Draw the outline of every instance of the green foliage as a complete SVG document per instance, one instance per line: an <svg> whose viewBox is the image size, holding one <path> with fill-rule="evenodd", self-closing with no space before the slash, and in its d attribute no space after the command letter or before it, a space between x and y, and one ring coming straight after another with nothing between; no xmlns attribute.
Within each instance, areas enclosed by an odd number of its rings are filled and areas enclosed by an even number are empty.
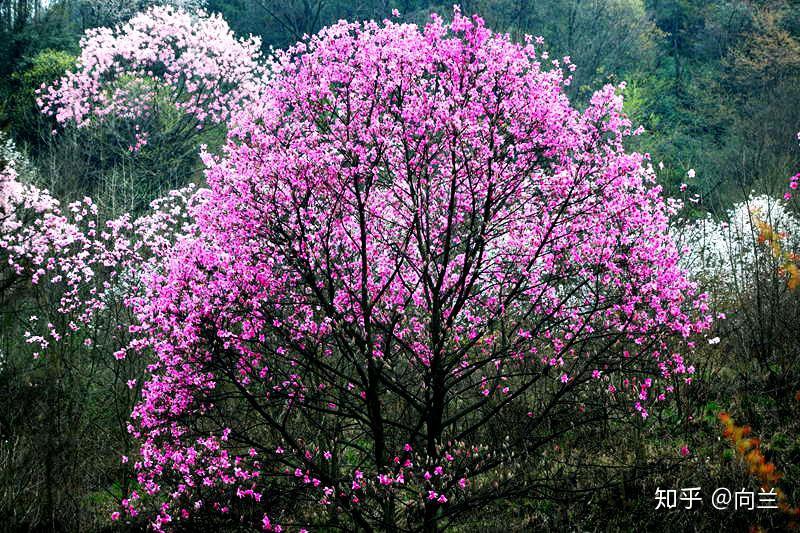
<svg viewBox="0 0 800 533"><path fill-rule="evenodd" d="M75 57L64 51L46 49L37 54L27 62L28 66L22 71L13 73L11 77L12 95L6 102L7 107L5 111L10 121L12 131L16 134L17 138L34 144L38 144L51 135L56 126L55 120L42 114L37 105L37 91L45 84L50 84L61 76L74 65Z"/></svg>

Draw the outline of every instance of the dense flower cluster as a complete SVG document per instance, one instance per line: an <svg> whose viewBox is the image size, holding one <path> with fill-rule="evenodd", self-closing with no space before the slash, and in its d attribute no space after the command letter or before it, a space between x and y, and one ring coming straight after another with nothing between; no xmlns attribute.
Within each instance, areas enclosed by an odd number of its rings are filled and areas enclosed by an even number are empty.
<svg viewBox="0 0 800 533"><path fill-rule="evenodd" d="M180 240L164 258L165 270L151 272L145 293L132 300L139 320L137 348L150 347L157 356L131 429L143 444L137 467L143 495L160 502L156 528L209 511L234 514L277 532L280 523L304 523L290 512L297 498L336 506L362 527L412 516L429 525L441 509L468 506L496 490L481 484L479 474L501 467L506 460L502 447L474 443L482 425L515 407L529 413L513 438L530 440L561 397L586 388L642 417L692 371L674 343L708 327L707 306L679 265L679 253L668 233L668 212L646 157L623 151L623 137L632 133L614 86L597 91L585 112L575 111L562 91L569 60L548 60L531 38L518 45L457 12L449 25L436 16L425 28L392 22L338 23L277 57L272 80L256 104L236 114L223 157L205 156L210 192L193 212L196 234ZM62 92L62 116L84 120L84 98ZM123 502L126 513L136 514L139 491ZM138 29L158 34L159 26Z"/></svg>
<svg viewBox="0 0 800 533"><path fill-rule="evenodd" d="M260 43L259 38L237 39L220 15L209 15L202 11L191 13L178 8L162 6L150 8L119 27L89 29L81 42L81 51L75 72L69 72L52 87L43 87L38 102L44 112L51 114L61 123L73 123L80 127L112 117L129 119L139 125L153 115L158 98L165 99L194 119L198 129L208 122L219 123L229 120L233 112L258 94L264 78L264 69L260 62ZM140 149L147 141L147 130L136 128L134 149Z"/></svg>
<svg viewBox="0 0 800 533"><path fill-rule="evenodd" d="M0 135L0 188L0 229L3 236L20 229L24 222L20 219L17 211L20 206L39 212L47 211L56 201L47 193L20 180L20 166L26 171L27 162L17 149L12 140Z"/></svg>

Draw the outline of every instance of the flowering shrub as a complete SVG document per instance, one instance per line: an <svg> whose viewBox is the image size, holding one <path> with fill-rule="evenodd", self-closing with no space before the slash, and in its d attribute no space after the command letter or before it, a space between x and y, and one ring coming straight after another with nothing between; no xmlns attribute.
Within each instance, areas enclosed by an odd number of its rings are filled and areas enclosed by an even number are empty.
<svg viewBox="0 0 800 533"><path fill-rule="evenodd" d="M723 366L734 369L748 384L743 390L757 390L761 388L780 406L784 405L796 389L798 367L797 350L799 345L793 322L800 303L794 290L798 281L796 252L800 247L800 221L785 201L763 195L754 196L734 205L721 221L711 217L699 220L682 229L685 248L682 263L703 286L708 287L712 305L721 320L717 322L710 344L720 344L721 352L725 354Z"/></svg>
<svg viewBox="0 0 800 533"><path fill-rule="evenodd" d="M0 284L7 292L19 285L46 285L50 296L57 295L50 313L71 319L59 326L34 316L29 318L31 330L25 333L26 340L46 352L50 346L79 331L106 309L109 299L124 300L132 291L137 279L151 268L157 268L157 256L171 246L178 234L191 231L186 223L186 206L197 193L193 186L172 192L168 197L157 200L151 204L152 212L132 222L128 214L116 219L105 220L94 202L88 197L62 208L60 202L34 184L20 180L18 168L27 164L10 141L6 141L0 160L0 279Z"/></svg>
<svg viewBox="0 0 800 533"><path fill-rule="evenodd" d="M123 502L124 518L156 503L156 528L219 512L267 530L325 524L333 514L363 529L414 526L433 531L497 500L528 489L526 467L515 451L529 457L559 436L617 413L643 418L693 371L676 346L709 325L705 299L686 278L667 228L667 210L646 157L622 149L631 128L612 85L596 93L584 113L573 109L563 93L565 59L548 61L531 38L518 45L457 12L449 25L436 16L425 28L392 22L338 23L277 56L273 78L256 103L236 113L223 156L204 155L210 192L192 210L194 231L162 256L164 269L150 272L144 293L131 300L139 321L134 347L156 353L131 429L142 444L136 467L141 488Z"/></svg>
<svg viewBox="0 0 800 533"><path fill-rule="evenodd" d="M152 212L132 222L129 216L108 219L102 208L87 198L65 206L34 184L40 176L9 140L0 146L0 313L4 318L0 333L0 401L4 406L3 437L0 441L0 493L21 495L0 502L0 513L33 523L49 512L59 515L52 522L70 530L90 530L87 516L108 516L108 501L97 499L87 502L84 495L97 491L99 482L116 485L127 494L133 481L132 468L121 465L119 455L133 453L132 443L125 426L139 393L146 358L125 358L132 316L123 303L138 286L139 276L157 265L157 257L186 227L186 203L199 196L193 187L178 191L152 204ZM56 507L52 507L58 487L64 487Z"/></svg>
<svg viewBox="0 0 800 533"><path fill-rule="evenodd" d="M207 14L201 10L191 13L178 8L164 6L151 8L114 29L104 28L89 29L81 42L81 51L75 72L69 72L52 87L43 87L39 104L44 112L53 115L61 124L74 123L79 128L112 118L130 120L132 133L131 150L139 150L148 143L148 131L143 127L156 111L157 106L166 101L185 113L191 127L201 129L204 124L225 122L244 103L252 100L258 93L264 77L264 70L260 63L260 42L258 38L236 39L221 16Z"/></svg>
<svg viewBox="0 0 800 533"><path fill-rule="evenodd" d="M784 201L765 195L751 195L747 200L736 204L729 210L721 221L709 215L680 230L687 253L683 255L682 263L695 277L714 287L718 295L752 288L759 272L771 273L790 262L792 250L800 249L800 220L788 207ZM789 276L789 283L793 279L790 266L786 271ZM772 251L773 258L769 257L768 249ZM762 247L767 241L771 246Z"/></svg>

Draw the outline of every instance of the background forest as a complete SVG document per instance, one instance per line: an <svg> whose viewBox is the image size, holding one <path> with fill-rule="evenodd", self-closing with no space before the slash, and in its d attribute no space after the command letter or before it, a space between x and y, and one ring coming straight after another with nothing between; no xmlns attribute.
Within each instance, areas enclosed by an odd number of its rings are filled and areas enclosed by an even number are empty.
<svg viewBox="0 0 800 533"><path fill-rule="evenodd" d="M513 493L451 525L453 531L576 530L586 531L783 530L795 526L800 510L800 295L796 253L800 250L800 215L791 177L800 171L800 3L796 0L546 0L461 1L463 14L479 13L489 28L521 41L526 34L542 36L552 57L569 56L577 68L566 92L577 109L588 107L593 93L606 83L623 84L624 112L644 132L626 139L627 149L650 154L664 196L683 201L673 216L674 236L687 250L684 266L708 295L714 322L687 357L695 375L654 416L610 418L601 430L559 429L559 438L524 459L524 469L543 477L536 489ZM0 168L13 163L19 176L80 214L90 196L104 219L144 215L152 201L175 189L205 185L198 145L206 144L212 153L224 143L226 131L219 123L200 129L159 95L144 149L130 148L131 123L113 119L91 128L65 128L37 105L40 86L54 83L75 64L86 29L119 25L150 6L163 4L221 14L236 36L258 35L264 56L287 47L337 21L383 20L397 10L401 21L424 24L433 12L452 18L452 2L299 0L176 0L168 3L143 0L0 0ZM138 447L128 427L148 360L112 356L130 341L131 310L119 300L92 317L92 332L62 340L42 358L29 316L60 329L69 322L69 289L40 284L9 269L0 271L0 531L114 531L147 527L147 519L112 520L112 515L137 482L132 462ZM718 487L740 490L779 487L781 509L714 510L707 497ZM706 501L695 509L657 509L656 490L701 487ZM250 530L233 516L188 524L188 530ZM354 527L332 521L329 529Z"/></svg>

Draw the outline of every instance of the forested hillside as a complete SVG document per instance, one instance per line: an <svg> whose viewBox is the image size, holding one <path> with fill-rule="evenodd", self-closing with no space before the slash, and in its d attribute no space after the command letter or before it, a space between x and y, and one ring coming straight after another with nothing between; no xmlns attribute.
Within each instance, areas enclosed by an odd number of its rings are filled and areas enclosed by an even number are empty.
<svg viewBox="0 0 800 533"><path fill-rule="evenodd" d="M800 526L800 334L800 2L793 0L510 0L461 2L296 0L0 0L0 530L17 531L524 531L683 531L687 530L784 531Z"/></svg>

